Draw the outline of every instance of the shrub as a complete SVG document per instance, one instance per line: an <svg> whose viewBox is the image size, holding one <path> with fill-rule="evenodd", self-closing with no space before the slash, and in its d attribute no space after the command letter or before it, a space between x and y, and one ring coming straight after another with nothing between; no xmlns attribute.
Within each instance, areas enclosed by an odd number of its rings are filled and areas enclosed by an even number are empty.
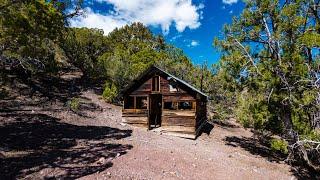
<svg viewBox="0 0 320 180"><path fill-rule="evenodd" d="M107 82L105 85L105 86L102 96L107 102L114 102L114 101L118 94L118 92L117 88L113 83L111 84Z"/></svg>
<svg viewBox="0 0 320 180"><path fill-rule="evenodd" d="M80 103L80 99L78 98L72 98L68 103L69 108L73 111L75 112L79 110Z"/></svg>
<svg viewBox="0 0 320 180"><path fill-rule="evenodd" d="M288 154L288 143L287 141L275 138L272 138L270 142L272 152L273 151L279 151L285 154Z"/></svg>

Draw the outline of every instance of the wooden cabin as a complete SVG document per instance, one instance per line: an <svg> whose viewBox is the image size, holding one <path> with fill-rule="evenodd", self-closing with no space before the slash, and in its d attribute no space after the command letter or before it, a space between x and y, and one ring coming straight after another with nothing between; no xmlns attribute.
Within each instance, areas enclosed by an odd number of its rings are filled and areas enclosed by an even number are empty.
<svg viewBox="0 0 320 180"><path fill-rule="evenodd" d="M206 106L208 97L204 93L182 80L159 68L154 66L152 66L144 72L140 77L135 80L122 92L123 98L123 108L122 113L123 119L126 123L139 126L142 126L150 130L156 128L161 132L182 137L194 139L196 138L199 131L206 119Z"/></svg>

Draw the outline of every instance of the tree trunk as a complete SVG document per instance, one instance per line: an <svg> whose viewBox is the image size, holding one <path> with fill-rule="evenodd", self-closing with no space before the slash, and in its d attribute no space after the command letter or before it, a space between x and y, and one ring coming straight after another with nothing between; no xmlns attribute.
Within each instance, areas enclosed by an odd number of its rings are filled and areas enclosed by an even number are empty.
<svg viewBox="0 0 320 180"><path fill-rule="evenodd" d="M282 119L284 126L284 133L285 137L288 141L289 144L292 144L296 142L297 138L293 128L293 124L291 116L291 109L290 105L286 104L285 104L283 105L282 106L282 113L283 111Z"/></svg>
<svg viewBox="0 0 320 180"><path fill-rule="evenodd" d="M313 113L311 118L312 126L314 129L320 129L320 111L318 107L317 110ZM316 99L316 105L319 106L320 104L320 93L318 93L318 95Z"/></svg>

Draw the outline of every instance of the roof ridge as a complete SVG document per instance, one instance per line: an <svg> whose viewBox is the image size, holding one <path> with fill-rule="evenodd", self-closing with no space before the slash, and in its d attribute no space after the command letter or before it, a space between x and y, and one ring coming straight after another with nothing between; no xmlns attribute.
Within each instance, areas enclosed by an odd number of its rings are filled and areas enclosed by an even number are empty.
<svg viewBox="0 0 320 180"><path fill-rule="evenodd" d="M184 84L188 86L190 88L204 96L208 97L205 93L199 90L189 83L183 80L168 72L158 67L159 66L152 65L151 68L152 66L163 72L172 77L178 81L179 81Z"/></svg>
<svg viewBox="0 0 320 180"><path fill-rule="evenodd" d="M141 77L142 78L147 74L154 69L160 71L168 76L172 77L172 78L181 83L189 88L193 91L207 98L208 99L209 97L204 93L193 86L185 81L168 72L153 64L151 65L135 79L124 88L121 92L121 94L122 94L132 88L135 83L136 82L140 81Z"/></svg>

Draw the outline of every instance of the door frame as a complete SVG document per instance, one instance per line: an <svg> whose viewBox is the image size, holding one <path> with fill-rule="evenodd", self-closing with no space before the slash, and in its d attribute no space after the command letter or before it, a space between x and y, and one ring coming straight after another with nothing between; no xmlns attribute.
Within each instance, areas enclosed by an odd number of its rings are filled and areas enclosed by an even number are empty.
<svg viewBox="0 0 320 180"><path fill-rule="evenodd" d="M153 94L149 94L149 98L147 99L149 99L148 106L149 110L148 117L148 128L150 131L151 127L151 121L154 121L154 125L157 126L157 125L161 126L161 121L162 119L161 115L162 117L163 95L160 93L151 93ZM153 118L152 114L155 110L155 109L151 107L154 105L152 101L156 99L156 100L159 99L158 102L159 106L158 107L158 111L160 112L155 112L159 114L158 118L154 119L154 120L150 118ZM154 98L155 96L157 98ZM158 120L159 122L156 121ZM153 95L154 97L152 97Z"/></svg>

